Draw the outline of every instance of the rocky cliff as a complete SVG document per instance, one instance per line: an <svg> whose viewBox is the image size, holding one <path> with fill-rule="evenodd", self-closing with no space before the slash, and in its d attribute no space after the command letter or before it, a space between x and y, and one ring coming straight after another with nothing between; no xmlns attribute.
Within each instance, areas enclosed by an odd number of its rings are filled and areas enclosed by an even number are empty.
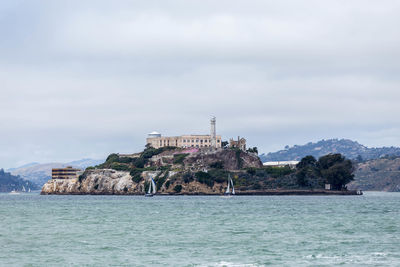
<svg viewBox="0 0 400 267"><path fill-rule="evenodd" d="M176 177L177 172L171 171L165 173L158 171L146 171L141 174L143 178L138 182L133 181L132 177L128 172L109 169L98 169L89 171L85 179L66 179L50 180L43 186L41 194L45 195L54 194L80 194L103 195L143 195L148 185L147 182L150 178L155 178L161 174L167 177L162 183L157 182L157 194L164 194L166 195L173 194L202 195L223 194L225 187L225 183L214 183L211 187L194 180L185 183ZM179 192L176 188L180 188Z"/></svg>
<svg viewBox="0 0 400 267"><path fill-rule="evenodd" d="M128 155L112 154L107 158L106 162L93 168L88 168L83 175L76 179L56 180L49 180L42 188L42 194L105 194L128 195L142 195L148 187L150 178L154 179L157 185L157 194L224 194L228 176L232 174L232 178L236 179L244 185L243 176L247 176L246 169L251 168L261 168L262 164L257 155L238 150L224 149L213 151L207 149L191 151L173 148L165 149L156 149L148 148L143 153Z"/></svg>

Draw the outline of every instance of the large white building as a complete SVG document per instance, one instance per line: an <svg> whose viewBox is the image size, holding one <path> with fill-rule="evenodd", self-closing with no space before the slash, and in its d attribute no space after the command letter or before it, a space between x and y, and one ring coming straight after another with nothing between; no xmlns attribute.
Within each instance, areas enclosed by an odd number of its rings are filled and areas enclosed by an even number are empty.
<svg viewBox="0 0 400 267"><path fill-rule="evenodd" d="M211 120L211 130L210 135L185 135L177 136L163 137L159 132L153 132L149 134L146 140L146 143L155 148L165 147L170 146L184 148L194 147L197 148L209 147L220 148L221 146L221 136L216 134L216 121L214 116Z"/></svg>

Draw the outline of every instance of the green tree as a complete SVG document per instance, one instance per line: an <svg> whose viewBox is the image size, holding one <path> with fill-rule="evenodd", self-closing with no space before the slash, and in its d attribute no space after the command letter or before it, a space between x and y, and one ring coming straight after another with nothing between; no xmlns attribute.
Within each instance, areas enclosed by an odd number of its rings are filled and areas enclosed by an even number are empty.
<svg viewBox="0 0 400 267"><path fill-rule="evenodd" d="M174 188L174 190L176 193L180 193L182 189L182 185L176 185Z"/></svg>
<svg viewBox="0 0 400 267"><path fill-rule="evenodd" d="M258 154L258 148L256 147L252 147L254 148L249 148L248 147L247 152L254 153Z"/></svg>
<svg viewBox="0 0 400 267"><path fill-rule="evenodd" d="M309 155L305 157L301 159L301 160L296 166L296 168L301 169L301 168L310 167L316 167L317 161L313 156Z"/></svg>
<svg viewBox="0 0 400 267"><path fill-rule="evenodd" d="M322 187L323 185L319 178L320 178L319 170L317 166L317 161L314 157L309 155L309 156L304 157L296 166L297 172L296 171L297 184L302 187Z"/></svg>
<svg viewBox="0 0 400 267"><path fill-rule="evenodd" d="M340 190L344 189L346 184L354 180L353 170L354 171L352 162L340 154L328 154L328 155L321 157L318 161L317 165L319 169L321 175L327 183L331 184L332 189L336 190Z"/></svg>

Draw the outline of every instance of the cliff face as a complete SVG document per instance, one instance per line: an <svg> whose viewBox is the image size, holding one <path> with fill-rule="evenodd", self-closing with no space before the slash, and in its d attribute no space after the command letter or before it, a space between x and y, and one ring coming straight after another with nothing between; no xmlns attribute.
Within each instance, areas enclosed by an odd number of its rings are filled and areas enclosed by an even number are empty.
<svg viewBox="0 0 400 267"><path fill-rule="evenodd" d="M134 182L129 172L112 170L111 169L90 170L85 179L81 181L78 179L50 180L43 186L41 194L45 195L56 194L81 194L104 195L141 195L145 194L146 183L150 178L154 178L162 173L159 171L147 171L142 173L143 180L138 183ZM195 195L200 194L223 194L226 184L215 183L212 187L202 184L197 181L193 181L182 184L180 181L173 178L176 172L170 171L165 174L170 178L166 178L162 184L161 182L158 186L157 194L191 194ZM178 184L182 186L181 190L178 192L174 189Z"/></svg>
<svg viewBox="0 0 400 267"><path fill-rule="evenodd" d="M228 170L237 170L243 168L260 168L263 166L261 161L257 155L250 153L246 153L242 151L238 150L230 150L221 150L213 151L202 153L194 153L188 156L184 161L185 167L190 167L194 166L195 168L200 169L209 167L213 163L218 162L222 163L224 168Z"/></svg>

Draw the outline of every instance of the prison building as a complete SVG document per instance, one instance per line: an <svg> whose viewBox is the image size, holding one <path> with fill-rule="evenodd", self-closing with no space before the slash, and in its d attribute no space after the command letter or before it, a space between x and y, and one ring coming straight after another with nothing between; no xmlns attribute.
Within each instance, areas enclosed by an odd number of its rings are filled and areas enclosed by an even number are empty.
<svg viewBox="0 0 400 267"><path fill-rule="evenodd" d="M73 179L78 177L78 172L82 171L79 169L71 168L73 167L69 166L65 168L53 168L52 171L52 179Z"/></svg>
<svg viewBox="0 0 400 267"><path fill-rule="evenodd" d="M170 146L174 147L185 148L194 147L199 148L208 147L212 147L212 140L211 135L186 135L167 137L163 137L160 133L154 132L148 135L146 141L151 147L158 148ZM221 137L222 136L218 135L214 138L216 139L216 143L215 148L221 148Z"/></svg>

